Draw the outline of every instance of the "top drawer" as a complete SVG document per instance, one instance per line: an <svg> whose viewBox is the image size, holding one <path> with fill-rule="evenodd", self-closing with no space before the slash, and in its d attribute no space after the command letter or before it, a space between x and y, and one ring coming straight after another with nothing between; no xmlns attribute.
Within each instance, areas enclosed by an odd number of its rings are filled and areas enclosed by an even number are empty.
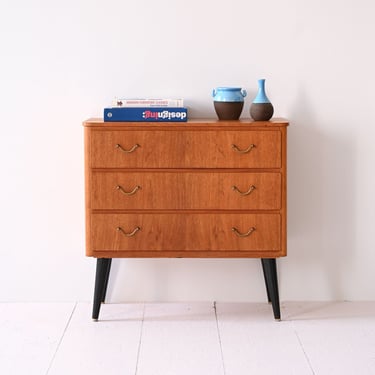
<svg viewBox="0 0 375 375"><path fill-rule="evenodd" d="M281 134L279 130L252 131L246 130L242 131L190 130L157 130L153 131L141 130L105 130L89 129L89 165L93 168L281 168Z"/></svg>

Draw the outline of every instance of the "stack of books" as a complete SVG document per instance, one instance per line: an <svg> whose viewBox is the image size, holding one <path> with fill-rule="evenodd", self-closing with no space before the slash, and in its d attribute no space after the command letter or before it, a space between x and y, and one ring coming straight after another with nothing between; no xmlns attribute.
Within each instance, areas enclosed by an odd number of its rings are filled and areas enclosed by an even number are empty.
<svg viewBox="0 0 375 375"><path fill-rule="evenodd" d="M115 99L112 104L112 106L104 109L104 121L107 122L187 122L187 108L184 106L183 99Z"/></svg>

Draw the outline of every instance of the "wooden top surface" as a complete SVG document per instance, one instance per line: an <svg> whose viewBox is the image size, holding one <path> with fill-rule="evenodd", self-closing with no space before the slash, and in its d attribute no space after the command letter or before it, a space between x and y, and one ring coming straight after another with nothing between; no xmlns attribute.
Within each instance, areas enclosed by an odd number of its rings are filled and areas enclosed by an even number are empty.
<svg viewBox="0 0 375 375"><path fill-rule="evenodd" d="M166 128L175 127L179 129L184 128L196 128L203 127L208 128L223 127L240 128L249 127L253 128L276 127L285 127L289 125L288 120L281 118L274 118L269 121L254 121L251 119L242 119L233 121L219 120L214 118L200 119L190 119L186 122L104 122L102 118L91 118L83 122L83 126L88 127L125 128L140 128L144 129L151 128Z"/></svg>

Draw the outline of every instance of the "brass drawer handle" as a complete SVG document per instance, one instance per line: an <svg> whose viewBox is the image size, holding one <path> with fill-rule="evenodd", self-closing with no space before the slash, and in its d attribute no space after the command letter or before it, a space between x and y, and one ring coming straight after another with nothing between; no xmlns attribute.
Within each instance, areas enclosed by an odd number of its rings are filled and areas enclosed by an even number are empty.
<svg viewBox="0 0 375 375"><path fill-rule="evenodd" d="M116 148L120 150L125 153L131 153L135 151L139 146L140 148L140 145L139 144L135 144L133 147L128 150L123 148L120 144L116 144L115 147Z"/></svg>
<svg viewBox="0 0 375 375"><path fill-rule="evenodd" d="M240 230L236 229L238 228L232 227L232 231L239 237L247 237L253 233L256 229L255 227L251 227L247 233L242 233L238 231Z"/></svg>
<svg viewBox="0 0 375 375"><path fill-rule="evenodd" d="M232 190L233 190L239 193L240 195L245 196L246 196L252 193L252 191L254 191L256 187L253 185L251 185L249 189L247 190L249 191L244 192L240 191L237 186L232 186Z"/></svg>
<svg viewBox="0 0 375 375"><path fill-rule="evenodd" d="M118 190L122 193L127 196L130 196L134 194L140 189L141 189L141 186L137 185L132 191L128 192L124 190L122 186L118 185L116 187L117 191Z"/></svg>
<svg viewBox="0 0 375 375"><path fill-rule="evenodd" d="M140 229L141 231L141 228L140 227L136 227L132 232L128 233L124 231L121 227L117 227L116 229L117 231L122 233L123 235L127 237L131 237L135 235Z"/></svg>
<svg viewBox="0 0 375 375"><path fill-rule="evenodd" d="M256 147L256 145L254 144L250 144L248 148L243 150L240 149L237 145L233 144L231 145L232 149L233 149L237 152L243 154L250 152L252 149Z"/></svg>

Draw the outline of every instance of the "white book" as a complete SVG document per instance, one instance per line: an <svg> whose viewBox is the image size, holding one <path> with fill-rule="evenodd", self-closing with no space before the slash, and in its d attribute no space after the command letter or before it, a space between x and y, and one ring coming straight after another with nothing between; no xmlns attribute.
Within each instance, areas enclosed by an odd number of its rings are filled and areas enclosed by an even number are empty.
<svg viewBox="0 0 375 375"><path fill-rule="evenodd" d="M176 107L180 108L184 106L184 102L183 99L115 99L112 103L112 107Z"/></svg>

